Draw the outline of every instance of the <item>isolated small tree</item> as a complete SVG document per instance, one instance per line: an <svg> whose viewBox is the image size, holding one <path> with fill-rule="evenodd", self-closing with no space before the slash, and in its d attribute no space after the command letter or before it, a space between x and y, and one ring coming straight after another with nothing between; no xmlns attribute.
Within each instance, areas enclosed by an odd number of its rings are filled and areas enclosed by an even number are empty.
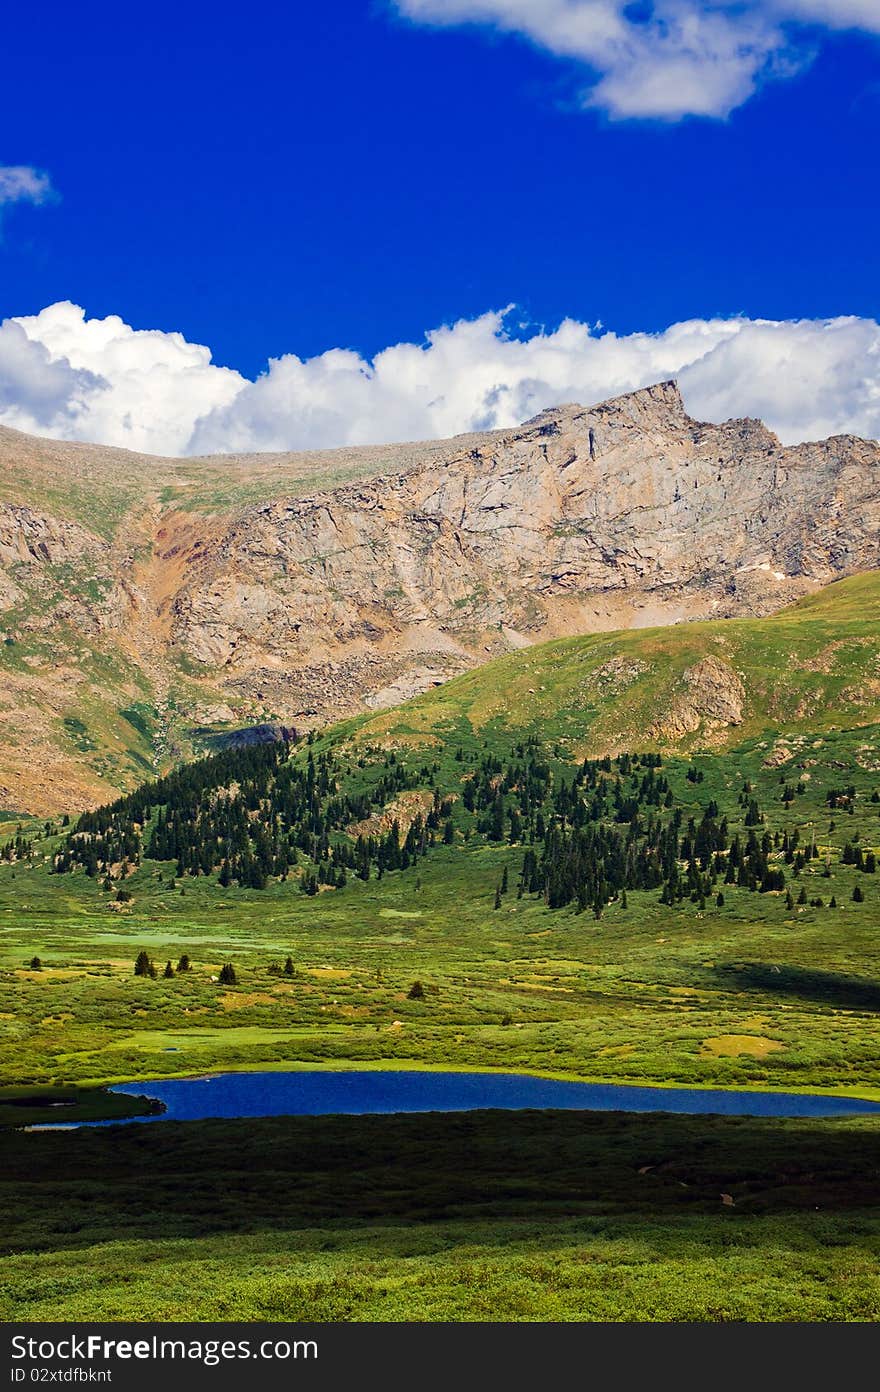
<svg viewBox="0 0 880 1392"><path fill-rule="evenodd" d="M180 958L177 965L177 972L180 973L188 971L191 969L191 964L188 956L185 952Z"/></svg>
<svg viewBox="0 0 880 1392"><path fill-rule="evenodd" d="M805 886L802 886L796 903L801 906L807 904L808 900Z"/></svg>
<svg viewBox="0 0 880 1392"><path fill-rule="evenodd" d="M625 889L621 890L621 895L620 904L622 909L625 910L628 908L628 901L627 894Z"/></svg>
<svg viewBox="0 0 880 1392"><path fill-rule="evenodd" d="M504 866L500 888L502 895L508 893L508 869L506 865Z"/></svg>
<svg viewBox="0 0 880 1392"><path fill-rule="evenodd" d="M136 957L134 968L134 975L144 977L156 977L156 970L154 964L145 950L141 950Z"/></svg>
<svg viewBox="0 0 880 1392"><path fill-rule="evenodd" d="M502 895L500 883L496 888L494 899L494 909L496 910L500 909Z"/></svg>
<svg viewBox="0 0 880 1392"><path fill-rule="evenodd" d="M720 908L724 906L725 901L723 892L719 891L716 897L716 906Z"/></svg>
<svg viewBox="0 0 880 1392"><path fill-rule="evenodd" d="M170 960L166 964L163 974L163 977L167 979L175 977L174 969Z"/></svg>
<svg viewBox="0 0 880 1392"><path fill-rule="evenodd" d="M786 896L785 901L787 910L791 910L794 906L794 900L792 895L790 889L786 891Z"/></svg>
<svg viewBox="0 0 880 1392"><path fill-rule="evenodd" d="M423 985L418 979L412 983L408 993L408 998L412 1000L420 1000L424 999L425 993Z"/></svg>
<svg viewBox="0 0 880 1392"><path fill-rule="evenodd" d="M130 891L123 888L117 889L116 897L116 901L120 903L129 903L132 899L132 895Z"/></svg>
<svg viewBox="0 0 880 1392"><path fill-rule="evenodd" d="M295 974L295 970L292 956L288 955L286 958L284 965L284 975L292 978Z"/></svg>
<svg viewBox="0 0 880 1392"><path fill-rule="evenodd" d="M836 909L837 905L836 896L832 895L829 904L829 908Z"/></svg>
<svg viewBox="0 0 880 1392"><path fill-rule="evenodd" d="M37 956L33 956L29 965L31 970L39 971L42 970L42 960Z"/></svg>
<svg viewBox="0 0 880 1392"><path fill-rule="evenodd" d="M237 984L237 976L234 967L231 963L226 963L221 968L219 975L219 980L220 984L232 986Z"/></svg>
<svg viewBox="0 0 880 1392"><path fill-rule="evenodd" d="M852 894L852 898L853 902L860 903L864 901L864 893L861 887L857 884L854 888Z"/></svg>

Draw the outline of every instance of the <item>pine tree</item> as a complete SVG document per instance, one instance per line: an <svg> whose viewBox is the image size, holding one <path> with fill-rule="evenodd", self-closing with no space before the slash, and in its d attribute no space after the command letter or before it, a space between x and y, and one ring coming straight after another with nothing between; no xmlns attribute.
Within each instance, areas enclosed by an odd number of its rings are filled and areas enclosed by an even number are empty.
<svg viewBox="0 0 880 1392"><path fill-rule="evenodd" d="M285 961L283 970L285 975L292 978L295 974L295 970L293 960L291 955L288 955Z"/></svg>
<svg viewBox="0 0 880 1392"><path fill-rule="evenodd" d="M415 1000L420 1000L424 999L425 992L421 981L417 980L412 983L408 993L408 999Z"/></svg>
<svg viewBox="0 0 880 1392"><path fill-rule="evenodd" d="M177 972L182 973L191 969L191 964L188 956L185 952L180 958L177 965Z"/></svg>
<svg viewBox="0 0 880 1392"><path fill-rule="evenodd" d="M141 950L136 957L134 968L134 973L136 976L149 977L156 977L156 969L146 950Z"/></svg>
<svg viewBox="0 0 880 1392"><path fill-rule="evenodd" d="M858 884L853 888L852 897L853 902L860 903L864 901L864 892Z"/></svg>
<svg viewBox="0 0 880 1392"><path fill-rule="evenodd" d="M219 980L220 984L231 986L237 985L237 976L234 967L231 963L225 963L221 968L219 975Z"/></svg>
<svg viewBox="0 0 880 1392"><path fill-rule="evenodd" d="M175 977L174 969L170 960L166 964L163 974L163 977L167 979Z"/></svg>

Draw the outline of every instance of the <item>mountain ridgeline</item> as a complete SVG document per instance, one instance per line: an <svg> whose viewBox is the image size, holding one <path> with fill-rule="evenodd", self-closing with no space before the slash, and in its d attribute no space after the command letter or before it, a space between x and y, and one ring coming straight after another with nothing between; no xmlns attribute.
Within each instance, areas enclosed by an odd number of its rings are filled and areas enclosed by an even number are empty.
<svg viewBox="0 0 880 1392"><path fill-rule="evenodd" d="M490 660L556 637L769 614L835 579L880 566L880 445L847 436L786 449L758 420L700 423L689 417L674 383L663 383L593 407L559 406L520 427L445 441L286 455L169 461L0 432L0 675L8 733L0 759L0 806L41 815L91 807L205 749L216 735L258 723L308 730L360 712L383 710ZM696 685L713 685L713 673L703 671Z"/></svg>

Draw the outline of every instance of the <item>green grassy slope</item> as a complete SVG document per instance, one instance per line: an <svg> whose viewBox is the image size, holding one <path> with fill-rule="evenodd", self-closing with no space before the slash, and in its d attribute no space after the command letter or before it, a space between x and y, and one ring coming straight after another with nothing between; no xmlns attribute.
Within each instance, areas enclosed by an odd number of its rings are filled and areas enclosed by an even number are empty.
<svg viewBox="0 0 880 1392"><path fill-rule="evenodd" d="M358 722L358 739L430 744L455 735L461 725L484 735L536 731L544 741L559 740L573 754L622 750L728 748L766 732L817 735L834 728L867 726L880 720L880 573L872 572L838 581L771 618L693 623L653 629L637 629L565 639L512 653L453 680L391 711ZM708 660L723 665L744 687L741 718L729 724L724 711L712 714L711 695L702 713L686 674ZM696 706L696 729L676 730L676 715Z"/></svg>

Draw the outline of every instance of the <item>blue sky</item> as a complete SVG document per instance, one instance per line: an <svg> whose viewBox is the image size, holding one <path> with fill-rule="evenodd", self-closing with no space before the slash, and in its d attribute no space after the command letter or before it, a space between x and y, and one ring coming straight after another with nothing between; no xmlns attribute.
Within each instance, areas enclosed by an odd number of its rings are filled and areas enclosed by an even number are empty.
<svg viewBox="0 0 880 1392"><path fill-rule="evenodd" d="M425 331L516 305L505 332L525 338L568 318L627 334L661 332L679 321L743 318L781 321L880 316L878 244L880 115L880 3L851 0L868 17L861 30L833 31L819 22L788 29L782 67L795 74L763 81L726 115L633 118L596 93L597 62L531 34L505 33L505 0L408 0L409 20L389 5L352 0L321 6L269 3L256 7L158 1L146 9L100 3L54 7L51 25L39 6L19 7L6 24L0 164L45 171L58 197L10 200L2 211L0 317L34 316L57 301L73 301L92 319L116 314L135 329L161 330L210 347L214 362L252 379L285 353L307 360L330 349L353 350L367 360L397 342L422 343ZM485 14L496 25L423 22ZM790 0L814 18L826 0ZM77 405L65 407L75 435ZM46 416L47 434L65 431ZM629 6L631 20L651 10Z"/></svg>

